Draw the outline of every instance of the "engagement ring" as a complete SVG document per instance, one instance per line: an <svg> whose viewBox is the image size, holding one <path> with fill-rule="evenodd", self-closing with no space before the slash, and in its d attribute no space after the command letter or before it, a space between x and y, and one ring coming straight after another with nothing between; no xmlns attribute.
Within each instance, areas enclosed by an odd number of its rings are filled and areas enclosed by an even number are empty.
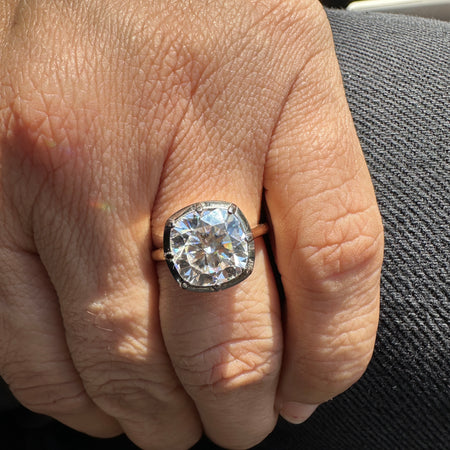
<svg viewBox="0 0 450 450"><path fill-rule="evenodd" d="M222 201L207 201L193 204L177 212L167 220L164 231L163 248L152 251L152 256L155 261L166 261L171 273L182 288L194 291L218 291L233 286L242 281L250 275L254 267L255 255L254 239L268 232L268 224L261 224L251 228L242 212L235 204Z"/></svg>

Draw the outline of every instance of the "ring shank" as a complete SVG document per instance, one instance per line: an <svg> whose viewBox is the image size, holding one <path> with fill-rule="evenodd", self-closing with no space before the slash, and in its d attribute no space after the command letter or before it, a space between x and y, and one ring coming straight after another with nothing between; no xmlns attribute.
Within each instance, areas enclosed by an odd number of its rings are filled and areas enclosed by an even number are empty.
<svg viewBox="0 0 450 450"><path fill-rule="evenodd" d="M262 224L259 224L252 228L253 239L255 239L266 234L269 230L269 225L266 223ZM159 248L152 251L152 259L155 261L165 261L164 250L163 248Z"/></svg>

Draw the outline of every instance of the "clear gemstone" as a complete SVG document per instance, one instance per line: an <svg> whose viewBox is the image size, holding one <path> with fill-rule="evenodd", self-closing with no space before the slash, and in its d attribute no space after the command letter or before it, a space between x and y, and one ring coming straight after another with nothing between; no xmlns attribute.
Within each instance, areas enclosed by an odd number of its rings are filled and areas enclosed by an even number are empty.
<svg viewBox="0 0 450 450"><path fill-rule="evenodd" d="M170 218L169 245L167 249L173 256L169 263L169 267L176 272L175 276L181 283L185 282L190 287L211 287L222 288L233 283L236 279L248 276L253 266L254 249L252 240L247 239L250 229L248 223L240 210L225 202L203 202L205 203L192 205L181 212Z"/></svg>

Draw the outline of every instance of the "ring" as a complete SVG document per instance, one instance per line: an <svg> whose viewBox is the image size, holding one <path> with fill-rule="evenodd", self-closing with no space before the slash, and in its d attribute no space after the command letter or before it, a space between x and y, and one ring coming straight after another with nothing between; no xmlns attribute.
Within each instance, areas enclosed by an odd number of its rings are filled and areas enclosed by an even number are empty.
<svg viewBox="0 0 450 450"><path fill-rule="evenodd" d="M152 252L152 258L156 261L166 261L172 275L182 288L193 291L204 291L208 292L222 290L233 286L247 278L253 271L255 259L255 252L254 239L268 232L268 224L260 224L252 229L242 212L235 204L222 201L206 201L190 205L173 214L167 221L164 229L163 248L157 249Z"/></svg>

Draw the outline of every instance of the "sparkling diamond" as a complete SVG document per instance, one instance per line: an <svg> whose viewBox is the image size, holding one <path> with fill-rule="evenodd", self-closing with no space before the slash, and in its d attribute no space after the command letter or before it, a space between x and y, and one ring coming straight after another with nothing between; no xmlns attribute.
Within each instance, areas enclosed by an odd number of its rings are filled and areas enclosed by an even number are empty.
<svg viewBox="0 0 450 450"><path fill-rule="evenodd" d="M225 202L202 202L190 206L173 215L169 220L165 230L164 245L166 254L171 254L167 261L173 275L182 286L194 290L212 290L223 289L239 282L248 276L252 272L254 261L254 245L249 225L242 213L235 205Z"/></svg>

